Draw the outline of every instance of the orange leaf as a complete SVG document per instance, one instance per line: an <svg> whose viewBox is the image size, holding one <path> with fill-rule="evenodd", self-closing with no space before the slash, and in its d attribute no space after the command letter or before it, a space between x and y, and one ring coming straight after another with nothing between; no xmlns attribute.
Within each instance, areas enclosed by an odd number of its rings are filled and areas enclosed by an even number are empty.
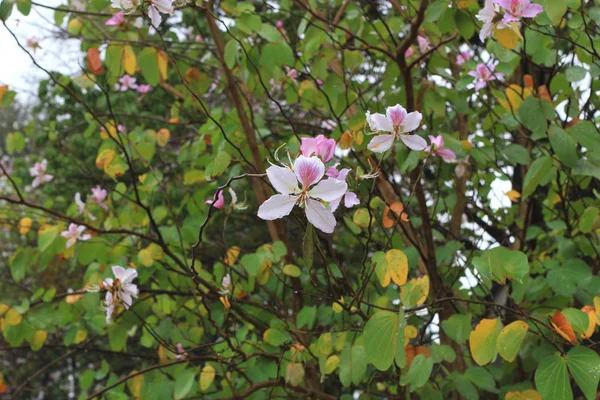
<svg viewBox="0 0 600 400"><path fill-rule="evenodd" d="M475 0L459 0L458 5L458 6L460 9L469 7L474 1Z"/></svg>
<svg viewBox="0 0 600 400"><path fill-rule="evenodd" d="M585 339L591 337L594 332L597 320L597 316L595 308L592 306L584 306L581 310L587 314L588 315L589 321L588 326L585 332L586 333L580 334L581 338Z"/></svg>
<svg viewBox="0 0 600 400"><path fill-rule="evenodd" d="M558 334L568 341L573 344L577 343L577 339L574 332L573 328L568 320L561 311L557 311L552 318L551 322L553 326L556 330Z"/></svg>
<svg viewBox="0 0 600 400"><path fill-rule="evenodd" d="M2 99L5 93L8 92L9 87L7 86L9 85L0 85L0 101L2 101Z"/></svg>
<svg viewBox="0 0 600 400"><path fill-rule="evenodd" d="M349 131L345 131L341 136L338 142L340 146L341 149L344 150L351 148L354 141L354 139L353 135Z"/></svg>
<svg viewBox="0 0 600 400"><path fill-rule="evenodd" d="M87 52L88 58L88 67L92 73L97 74L101 74L103 70L99 52L97 48L89 48Z"/></svg>
<svg viewBox="0 0 600 400"><path fill-rule="evenodd" d="M534 85L534 81L532 76L528 74L525 74L523 78L524 84L525 87L529 89L533 89Z"/></svg>
<svg viewBox="0 0 600 400"><path fill-rule="evenodd" d="M538 93L540 98L545 99L551 103L552 105L552 98L550 94L546 85L542 85L538 87Z"/></svg>
<svg viewBox="0 0 600 400"><path fill-rule="evenodd" d="M8 387L6 383L4 382L0 382L0 394L1 394L7 391L8 389Z"/></svg>
<svg viewBox="0 0 600 400"><path fill-rule="evenodd" d="M425 346L417 346L415 350L415 356L421 354L425 356L423 357L429 358L432 356L432 352L431 352L430 348L429 348Z"/></svg>
<svg viewBox="0 0 600 400"><path fill-rule="evenodd" d="M414 346L408 345L409 346L405 346L405 351L406 363L405 367L408 368L409 368L416 354L415 355L415 350Z"/></svg>
<svg viewBox="0 0 600 400"><path fill-rule="evenodd" d="M403 212L404 207L402 202L396 201L390 206L386 206L383 217L383 224L385 228L389 228L393 227L396 223L399 216L402 221L408 221L408 215ZM390 211L392 211L394 215L393 217L390 217L389 214Z"/></svg>

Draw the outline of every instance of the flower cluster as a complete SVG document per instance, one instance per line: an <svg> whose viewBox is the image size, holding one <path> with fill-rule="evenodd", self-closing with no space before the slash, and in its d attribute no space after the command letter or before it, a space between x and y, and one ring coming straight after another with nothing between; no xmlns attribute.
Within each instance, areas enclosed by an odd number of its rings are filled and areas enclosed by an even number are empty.
<svg viewBox="0 0 600 400"><path fill-rule="evenodd" d="M159 26L161 22L161 13L171 15L174 13L173 0L150 0L147 12L152 24L155 28ZM118 9L122 9L125 14L130 14L136 11L139 2L135 0L112 0L112 7Z"/></svg>
<svg viewBox="0 0 600 400"><path fill-rule="evenodd" d="M99 185L91 189L92 194L88 196L86 200L91 200L93 204L100 206L103 210L108 210L108 206L104 202L107 197L107 192L104 188L103 190ZM78 215L87 214L91 221L97 220L87 208L87 204L82 200L81 193L77 192L75 195L75 202L77 206L78 210Z"/></svg>
<svg viewBox="0 0 600 400"><path fill-rule="evenodd" d="M115 279L107 278L100 284L100 288L107 291L105 297L105 303L103 307L106 312L106 321L109 325L113 313L117 304L122 303L127 310L132 305L133 299L139 293L137 285L132 283L137 276L138 275L136 270L132 268L126 269L120 266L113 266L112 269Z"/></svg>
<svg viewBox="0 0 600 400"><path fill-rule="evenodd" d="M518 25L521 18L533 18L543 11L543 7L539 4L530 3L530 0L486 0L484 8L478 13L477 18L484 23L480 32L480 39L483 41L492 36L494 29L509 29L518 30Z"/></svg>

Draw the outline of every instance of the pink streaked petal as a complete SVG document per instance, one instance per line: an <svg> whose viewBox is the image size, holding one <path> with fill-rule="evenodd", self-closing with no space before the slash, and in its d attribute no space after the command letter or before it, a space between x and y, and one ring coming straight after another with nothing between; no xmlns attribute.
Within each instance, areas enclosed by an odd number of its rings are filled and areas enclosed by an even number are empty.
<svg viewBox="0 0 600 400"><path fill-rule="evenodd" d="M387 135L379 135L373 138L368 145L368 149L372 151L381 153L386 151L390 149L393 145L395 136L392 134Z"/></svg>
<svg viewBox="0 0 600 400"><path fill-rule="evenodd" d="M325 139L318 144L318 150L317 155L320 156L323 162L329 162L333 157L335 152L336 144L335 139Z"/></svg>
<svg viewBox="0 0 600 400"><path fill-rule="evenodd" d="M425 149L427 147L427 143L426 140L417 135L404 135L400 137L403 142L406 146L412 150L420 151Z"/></svg>
<svg viewBox="0 0 600 400"><path fill-rule="evenodd" d="M258 217L264 220L273 220L281 218L290 214L299 197L286 194L277 194L265 201L258 209Z"/></svg>
<svg viewBox="0 0 600 400"><path fill-rule="evenodd" d="M329 202L342 197L346 192L348 188L346 182L331 178L320 181L314 188L312 188L308 193L308 195L313 198L321 199Z"/></svg>
<svg viewBox="0 0 600 400"><path fill-rule="evenodd" d="M330 210L326 209L324 205L319 202L319 201L308 198L306 201L305 210L308 221L314 226L325 233L331 233L334 231L336 224L335 218Z"/></svg>
<svg viewBox="0 0 600 400"><path fill-rule="evenodd" d="M388 107L386 110L386 114L387 118L391 121L394 126L400 126L403 122L407 115L407 112L405 108L398 104L396 104L396 105L392 107Z"/></svg>
<svg viewBox="0 0 600 400"><path fill-rule="evenodd" d="M506 9L507 10L511 10L512 4L512 0L493 0L494 3Z"/></svg>
<svg viewBox="0 0 600 400"><path fill-rule="evenodd" d="M89 234L83 234L80 239L80 240L85 241L86 241L92 238L93 237Z"/></svg>
<svg viewBox="0 0 600 400"><path fill-rule="evenodd" d="M375 113L370 116L373 130L380 131L389 132L393 132L394 128L392 122L389 118L384 115L379 113Z"/></svg>
<svg viewBox="0 0 600 400"><path fill-rule="evenodd" d="M302 155L306 157L309 157L316 153L317 153L317 138L303 138L301 139L301 143L300 150Z"/></svg>
<svg viewBox="0 0 600 400"><path fill-rule="evenodd" d="M360 200L359 200L357 195L353 192L347 192L344 197L344 204L346 208L350 208L356 205L360 204Z"/></svg>
<svg viewBox="0 0 600 400"><path fill-rule="evenodd" d="M314 156L309 158L301 155L296 160L294 163L294 171L298 180L303 186L305 189L318 182L319 182L324 175L325 169L323 162L318 157Z"/></svg>
<svg viewBox="0 0 600 400"><path fill-rule="evenodd" d="M543 8L542 5L538 4L529 4L523 8L522 12L522 16L526 18L533 18L535 17L542 12L543 12Z"/></svg>
<svg viewBox="0 0 600 400"><path fill-rule="evenodd" d="M478 81L475 85L475 91L478 92L478 91L486 86L486 81Z"/></svg>
<svg viewBox="0 0 600 400"><path fill-rule="evenodd" d="M210 204L214 207L218 209L224 209L225 205L223 190L219 190L217 196L216 192L212 199L207 200L206 199L205 204Z"/></svg>
<svg viewBox="0 0 600 400"><path fill-rule="evenodd" d="M125 12L123 11L119 11L110 18L105 23L106 26L116 26L121 24L124 22L124 18Z"/></svg>
<svg viewBox="0 0 600 400"><path fill-rule="evenodd" d="M284 194L290 194L298 192L298 187L296 175L290 169L285 167L271 166L266 170L268 178L273 186L279 193Z"/></svg>
<svg viewBox="0 0 600 400"><path fill-rule="evenodd" d="M442 150L438 150L437 153L443 160L447 162L452 161L456 159L456 155L455 154L452 150L448 149L440 149Z"/></svg>
<svg viewBox="0 0 600 400"><path fill-rule="evenodd" d="M411 132L417 129L421 122L422 118L422 114L419 112L410 112L405 118L401 125L400 132L398 133L406 133Z"/></svg>

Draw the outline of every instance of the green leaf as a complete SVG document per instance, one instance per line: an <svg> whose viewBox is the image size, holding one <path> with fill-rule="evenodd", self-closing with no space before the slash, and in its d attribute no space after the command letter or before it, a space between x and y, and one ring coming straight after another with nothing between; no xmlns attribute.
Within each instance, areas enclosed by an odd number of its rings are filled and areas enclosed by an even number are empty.
<svg viewBox="0 0 600 400"><path fill-rule="evenodd" d="M158 57L156 49L152 48L144 48L137 56L137 61L145 80L148 84L152 86L156 86L160 81L160 75L158 65Z"/></svg>
<svg viewBox="0 0 600 400"><path fill-rule="evenodd" d="M23 16L28 16L30 13L32 5L32 1L30 0L17 0L17 8L21 14L25 15Z"/></svg>
<svg viewBox="0 0 600 400"><path fill-rule="evenodd" d="M514 361L519 351L523 341L529 328L525 322L521 321L515 321L502 329L498 336L497 343L497 349L501 357L510 362Z"/></svg>
<svg viewBox="0 0 600 400"><path fill-rule="evenodd" d="M456 26L460 34L464 39L468 40L475 34L475 28L471 16L462 10L458 10L455 15Z"/></svg>
<svg viewBox="0 0 600 400"><path fill-rule="evenodd" d="M545 134L547 127L547 121L543 110L545 100L532 96L525 99L521 104L518 111L518 116L521 123L535 134L541 135Z"/></svg>
<svg viewBox="0 0 600 400"><path fill-rule="evenodd" d="M283 269L282 271L285 275L293 277L300 277L301 274L301 270L295 265L291 264L287 264Z"/></svg>
<svg viewBox="0 0 600 400"><path fill-rule="evenodd" d="M0 20L2 20L6 21L10 16L12 12L14 1L12 0L3 0L0 4Z"/></svg>
<svg viewBox="0 0 600 400"><path fill-rule="evenodd" d="M526 148L521 145L517 144L511 144L503 148L504 155L514 164L528 165L530 162L530 157L529 153Z"/></svg>
<svg viewBox="0 0 600 400"><path fill-rule="evenodd" d="M12 132L7 135L5 140L6 144L6 150L8 154L12 154L22 152L25 146L25 139L24 135L20 132Z"/></svg>
<svg viewBox="0 0 600 400"><path fill-rule="evenodd" d="M263 24L258 32L259 36L270 42L280 42L284 41L283 37L279 31L275 26L267 24Z"/></svg>
<svg viewBox="0 0 600 400"><path fill-rule="evenodd" d="M573 170L573 175L590 176L600 180L600 167L589 161L585 159L580 159Z"/></svg>
<svg viewBox="0 0 600 400"><path fill-rule="evenodd" d="M512 250L502 246L484 251L482 255L473 259L473 263L478 271L487 279L492 279L501 284L505 284L506 278L520 282L529 273L529 264L526 255L520 251Z"/></svg>
<svg viewBox="0 0 600 400"><path fill-rule="evenodd" d="M589 319L588 314L578 309L572 308L567 308L561 311L572 326L576 333L585 333L588 327L589 323Z"/></svg>
<svg viewBox="0 0 600 400"><path fill-rule="evenodd" d="M588 149L596 149L600 148L600 134L592 122L588 121L581 121L566 129L568 130L566 131L575 138L575 140Z"/></svg>
<svg viewBox="0 0 600 400"><path fill-rule="evenodd" d="M418 354L412 361L409 369L407 375L403 376L402 375L401 384L410 384L410 390L413 391L418 388L422 387L428 381L432 371L433 367L433 361L431 357L426 357L422 354Z"/></svg>
<svg viewBox="0 0 600 400"><path fill-rule="evenodd" d="M547 156L542 156L533 162L528 171L525 177L523 185L522 198L525 199L534 192L545 176L548 171L552 166L552 159Z"/></svg>
<svg viewBox="0 0 600 400"><path fill-rule="evenodd" d="M544 10L549 18L553 25L558 25L561 21L563 17L567 10L567 6L565 0L545 0Z"/></svg>
<svg viewBox="0 0 600 400"><path fill-rule="evenodd" d="M340 381L346 388L352 384L357 385L361 382L367 371L367 364L364 346L360 345L355 345L353 346L345 346L341 353L341 360L339 372Z"/></svg>
<svg viewBox="0 0 600 400"><path fill-rule="evenodd" d="M237 41L232 39L233 40L228 41L225 47L224 54L224 59L226 66L230 69L234 67L236 63L238 51L238 43Z"/></svg>
<svg viewBox="0 0 600 400"><path fill-rule="evenodd" d="M456 372L452 372L451 377L454 385L458 391L465 399L470 400L479 400L479 397L477 389L470 380L466 377Z"/></svg>
<svg viewBox="0 0 600 400"><path fill-rule="evenodd" d="M590 233L592 230L595 221L600 211L597 207L588 207L583 213L580 219L579 225L579 229L584 233Z"/></svg>
<svg viewBox="0 0 600 400"><path fill-rule="evenodd" d="M577 144L568 133L561 128L553 124L550 128L549 133L550 144L560 160L567 166L573 169L576 165L578 160L577 149Z"/></svg>
<svg viewBox="0 0 600 400"><path fill-rule="evenodd" d="M580 66L572 66L567 69L565 74L566 78L569 82L578 82L584 79L587 73L586 69Z"/></svg>
<svg viewBox="0 0 600 400"><path fill-rule="evenodd" d="M216 156L212 163L211 178L217 177L223 173L231 163L231 157L228 153L224 151L220 151Z"/></svg>
<svg viewBox="0 0 600 400"><path fill-rule="evenodd" d="M600 356L594 351L588 348L579 346L570 350L566 356L566 361L569 371L584 394L587 400L592 400L596 398L597 390L600 379Z"/></svg>
<svg viewBox="0 0 600 400"><path fill-rule="evenodd" d="M386 311L381 311L374 314L368 321L364 329L364 342L367 361L371 363L379 370L385 371L391 367L395 359L398 347L404 348L403 328L404 320L400 321L398 315L392 312ZM400 342L398 337L402 335Z"/></svg>
<svg viewBox="0 0 600 400"><path fill-rule="evenodd" d="M534 377L536 388L544 400L572 400L573 396L567 372L567 367L566 360L562 357L558 355L551 355L541 360Z"/></svg>
<svg viewBox="0 0 600 400"><path fill-rule="evenodd" d="M177 377L175 383L175 391L174 395L177 400L184 398L191 390L194 383L196 374L193 370L186 369L181 373Z"/></svg>
<svg viewBox="0 0 600 400"><path fill-rule="evenodd" d="M471 331L472 315L470 314L465 315L459 314L453 314L448 320L442 321L442 328L446 334L458 344L462 344L466 343L469 337Z"/></svg>
<svg viewBox="0 0 600 400"><path fill-rule="evenodd" d="M50 247L59 234L59 230L58 226L54 226L47 229L40 234L38 238L38 248L40 252L43 252Z"/></svg>
<svg viewBox="0 0 600 400"><path fill-rule="evenodd" d="M274 65L286 65L293 66L295 61L293 53L291 48L287 44L283 42L277 43L268 43L263 46L261 51L260 64L264 66L270 67Z"/></svg>
<svg viewBox="0 0 600 400"><path fill-rule="evenodd" d="M496 385L495 379L490 372L486 369L482 367L469 367L465 372L464 376L468 379L475 385L480 388L485 390L492 391L495 389Z"/></svg>

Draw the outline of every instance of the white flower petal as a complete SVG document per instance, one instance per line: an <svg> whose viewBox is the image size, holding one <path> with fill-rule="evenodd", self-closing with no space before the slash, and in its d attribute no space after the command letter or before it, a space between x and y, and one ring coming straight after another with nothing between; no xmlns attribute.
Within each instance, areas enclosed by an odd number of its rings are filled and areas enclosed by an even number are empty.
<svg viewBox="0 0 600 400"><path fill-rule="evenodd" d="M298 191L298 186L296 177L293 171L288 168L275 166L270 166L266 171L268 177L270 181L273 186L279 193L284 194L290 194L294 193Z"/></svg>
<svg viewBox="0 0 600 400"><path fill-rule="evenodd" d="M315 198L321 199L329 202L342 197L346 192L348 188L346 182L331 178L320 181L315 187L311 189L308 193L310 197Z"/></svg>
<svg viewBox="0 0 600 400"><path fill-rule="evenodd" d="M126 269L122 278L120 279L123 286L130 284L138 275L138 273L136 269L132 268L127 268L129 269Z"/></svg>
<svg viewBox="0 0 600 400"><path fill-rule="evenodd" d="M350 208L361 203L357 196L354 192L347 192L344 197L344 204L346 208Z"/></svg>
<svg viewBox="0 0 600 400"><path fill-rule="evenodd" d="M259 207L258 212L258 217L265 220L272 220L280 218L289 215L292 210L298 199L298 196L294 196L286 194L278 194L273 196L267 200Z"/></svg>
<svg viewBox="0 0 600 400"><path fill-rule="evenodd" d="M412 150L420 151L425 149L427 147L427 143L426 140L417 135L404 135L400 137L402 138L401 139L406 146Z"/></svg>
<svg viewBox="0 0 600 400"><path fill-rule="evenodd" d="M421 122L422 118L422 114L419 112L411 112L406 116L401 125L400 133L404 133L411 132L417 129L419 126Z"/></svg>
<svg viewBox="0 0 600 400"><path fill-rule="evenodd" d="M393 132L393 125L391 120L385 115L379 113L375 113L370 116L372 124L373 127L378 131Z"/></svg>
<svg viewBox="0 0 600 400"><path fill-rule="evenodd" d="M390 149L393 145L395 136L392 134L387 135L379 135L373 138L368 145L368 149L374 152L384 152Z"/></svg>
<svg viewBox="0 0 600 400"><path fill-rule="evenodd" d="M119 279L120 282L123 282L125 277L126 277L126 269L120 266L112 266L112 271L115 278Z"/></svg>
<svg viewBox="0 0 600 400"><path fill-rule="evenodd" d="M325 208L319 201L308 198L306 202L305 210L308 221L317 228L325 233L332 233L336 225L336 220L331 211Z"/></svg>

